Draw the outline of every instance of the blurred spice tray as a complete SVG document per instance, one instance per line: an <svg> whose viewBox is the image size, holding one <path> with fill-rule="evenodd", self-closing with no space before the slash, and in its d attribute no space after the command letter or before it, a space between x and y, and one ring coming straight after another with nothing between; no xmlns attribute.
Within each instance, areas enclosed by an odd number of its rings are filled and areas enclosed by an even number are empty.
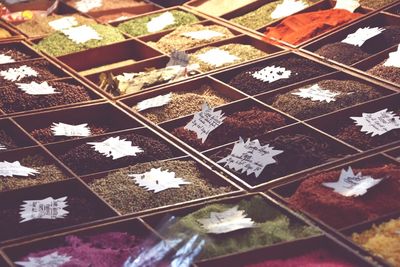
<svg viewBox="0 0 400 267"><path fill-rule="evenodd" d="M376 14L363 18L345 27L324 36L305 45L300 48L301 51L312 55L323 60L344 66L348 66L353 65L382 51L392 46L400 43L400 18L389 14L381 13ZM365 37L357 37L362 39L357 41L351 38L353 33L366 28L371 28L370 33L373 37L364 40ZM384 28L384 31L378 30L373 30L376 28ZM342 42L350 35L350 36L346 43ZM359 33L358 35L367 33ZM353 45L353 43L357 43L357 45Z"/></svg>
<svg viewBox="0 0 400 267"><path fill-rule="evenodd" d="M385 12L393 14L397 16L400 16L400 2L396 2L395 4L383 10L383 12Z"/></svg>
<svg viewBox="0 0 400 267"><path fill-rule="evenodd" d="M71 136L66 136L67 132L55 134L56 130L53 130L54 126L58 124L63 124L78 125L87 124L84 128L89 130L88 136L93 136L120 131L123 130L142 127L142 125L124 111L109 103L94 103L71 108L61 108L55 111L42 112L34 114L24 115L13 117L13 120L35 139L40 143L45 144L86 137L86 135L81 133ZM62 126L57 127L62 130Z"/></svg>
<svg viewBox="0 0 400 267"><path fill-rule="evenodd" d="M10 266L8 262L7 263L5 259L2 255L1 253L0 256L0 266L6 266L4 267L9 266Z"/></svg>
<svg viewBox="0 0 400 267"><path fill-rule="evenodd" d="M23 38L23 36L13 28L11 27L6 23L2 21L0 21L0 43L15 40L19 40Z"/></svg>
<svg viewBox="0 0 400 267"><path fill-rule="evenodd" d="M383 97L380 99L371 101L352 107L307 121L308 124L321 130L330 135L355 148L360 151L369 151L393 147L400 142L400 129L398 124L398 120L400 112L400 94L394 94L396 95ZM385 124L382 127L381 122ZM335 124L329 123L334 121Z"/></svg>
<svg viewBox="0 0 400 267"><path fill-rule="evenodd" d="M159 6L164 7L170 7L175 6L182 5L186 2L188 2L188 0L151 0L153 1L149 1Z"/></svg>
<svg viewBox="0 0 400 267"><path fill-rule="evenodd" d="M2 60L0 64L3 64L17 62L22 61L39 58L42 56L39 54L30 47L26 42L22 41L18 41L14 40L15 41L3 42L5 43L0 43L0 55L2 56Z"/></svg>
<svg viewBox="0 0 400 267"><path fill-rule="evenodd" d="M20 148L32 146L36 145L33 139L29 137L26 132L23 131L19 126L15 124L15 122L8 119L0 119L0 153L5 153L3 152L9 151Z"/></svg>
<svg viewBox="0 0 400 267"><path fill-rule="evenodd" d="M394 158L398 161L400 161L400 147L393 149L386 152L384 153Z"/></svg>
<svg viewBox="0 0 400 267"><path fill-rule="evenodd" d="M79 181L75 179L71 179L65 181L12 191L6 192L0 194L1 218L0 224L2 228L8 230L0 232L0 244L4 245L32 239L38 237L52 234L55 230L60 231L72 227L114 216L117 214ZM33 202L43 206L44 208L57 207L57 214L51 214L44 212L40 215L29 206L30 201L37 200L39 201L47 199L47 202ZM53 198L56 202L52 201L48 198ZM36 216L45 216L43 219ZM45 219L47 216L54 219ZM24 209L23 204L28 204Z"/></svg>

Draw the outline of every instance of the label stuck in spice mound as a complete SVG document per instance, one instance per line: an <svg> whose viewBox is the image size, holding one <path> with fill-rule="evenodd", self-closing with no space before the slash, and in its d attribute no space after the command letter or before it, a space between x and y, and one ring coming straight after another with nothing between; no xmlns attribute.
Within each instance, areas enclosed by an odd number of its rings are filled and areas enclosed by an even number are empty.
<svg viewBox="0 0 400 267"><path fill-rule="evenodd" d="M28 54L26 51L23 51L18 48L14 47L11 45L3 45L5 46L0 46L0 64L12 63L20 61L27 60L33 58L33 55Z"/></svg>
<svg viewBox="0 0 400 267"><path fill-rule="evenodd" d="M393 52L389 53L389 54L387 59L368 70L366 71L370 74L378 77L392 82L396 84L400 84L400 45L397 50Z"/></svg>

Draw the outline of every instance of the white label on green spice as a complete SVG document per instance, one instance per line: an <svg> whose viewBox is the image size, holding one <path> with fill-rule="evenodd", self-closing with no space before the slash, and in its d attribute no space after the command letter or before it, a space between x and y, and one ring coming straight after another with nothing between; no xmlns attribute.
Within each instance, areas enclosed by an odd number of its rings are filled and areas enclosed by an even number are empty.
<svg viewBox="0 0 400 267"><path fill-rule="evenodd" d="M362 126L361 131L371 135L372 137L376 135L382 135L394 129L400 129L400 117L393 112L386 109L384 109L374 113L362 113L362 117L351 117L355 122L356 126Z"/></svg>
<svg viewBox="0 0 400 267"><path fill-rule="evenodd" d="M269 66L262 69L253 73L252 72L252 77L261 81L271 83L282 79L286 79L290 77L292 71L288 70L287 70L283 67L276 66L272 65L274 66Z"/></svg>
<svg viewBox="0 0 400 267"><path fill-rule="evenodd" d="M198 55L197 56L198 59L210 65L212 65L216 67L220 67L226 64L230 64L235 62L235 61L239 59L237 56L233 55L226 51L222 50L218 48L213 48L202 54Z"/></svg>
<svg viewBox="0 0 400 267"><path fill-rule="evenodd" d="M132 146L132 142L125 139L120 139L119 135L118 137L111 137L101 142L92 142L86 143L93 146L95 150L96 151L102 154L107 157L112 157L113 159L114 160L128 156L135 156L139 153L143 152L143 151L140 147L136 146Z"/></svg>
<svg viewBox="0 0 400 267"><path fill-rule="evenodd" d="M360 28L355 31L355 32L348 35L342 42L343 43L351 44L352 45L361 47L366 41L378 35L384 31L385 30L384 28L374 27L373 28L367 27L363 27L365 28Z"/></svg>
<svg viewBox="0 0 400 267"><path fill-rule="evenodd" d="M11 68L7 70L1 71L0 70L0 75L4 77L4 79L11 81L19 81L24 78L29 77L36 77L39 75L35 70L28 66L24 65L17 68Z"/></svg>
<svg viewBox="0 0 400 267"><path fill-rule="evenodd" d="M336 4L334 8L335 9L343 9L348 11L352 13L360 6L359 0L336 0Z"/></svg>
<svg viewBox="0 0 400 267"><path fill-rule="evenodd" d="M12 63L16 61L12 58L12 57L8 55L0 54L0 64Z"/></svg>
<svg viewBox="0 0 400 267"><path fill-rule="evenodd" d="M41 173L37 170L32 168L26 167L21 165L19 161L10 162L4 161L0 163L0 176L8 177L15 176L21 176L25 177L30 176L36 176L34 175Z"/></svg>
<svg viewBox="0 0 400 267"><path fill-rule="evenodd" d="M160 95L155 97L144 100L138 103L136 107L138 111L142 111L148 109L156 107L160 107L165 105L169 103L171 101L172 93L169 93L165 95Z"/></svg>
<svg viewBox="0 0 400 267"><path fill-rule="evenodd" d="M75 27L63 30L62 31L69 39L78 44L84 43L89 41L92 40L101 40L102 38L98 33L98 32L91 27L86 25L82 25L82 26Z"/></svg>
<svg viewBox="0 0 400 267"><path fill-rule="evenodd" d="M50 254L40 257L28 257L28 261L18 261L14 263L17 265L19 265L23 267L59 267L70 261L72 257L65 254L60 254L59 255L57 251Z"/></svg>
<svg viewBox="0 0 400 267"><path fill-rule="evenodd" d="M399 44L398 50L394 52L389 53L389 58L385 61L383 65L387 67L393 67L400 68L400 46Z"/></svg>
<svg viewBox="0 0 400 267"><path fill-rule="evenodd" d="M190 184L192 183L184 180L184 179L175 177L176 174L167 170L162 172L161 168L153 168L149 171L141 174L131 174L127 176L132 177L135 183L149 191L154 191L154 194L164 190L172 188L180 188L181 185Z"/></svg>
<svg viewBox="0 0 400 267"><path fill-rule="evenodd" d="M184 128L184 129L195 132L198 138L202 140L202 143L204 143L210 133L222 124L225 118L221 110L217 111L209 107L207 103L204 103L202 107L202 111L195 113L193 118Z"/></svg>
<svg viewBox="0 0 400 267"><path fill-rule="evenodd" d="M361 172L354 174L354 173L351 167L349 167L348 170L342 169L338 182L329 182L323 183L324 186L330 188L334 189L334 192L338 193L343 196L348 197L356 197L364 195L370 189L379 183L384 179L375 179L370 176L363 176Z"/></svg>
<svg viewBox="0 0 400 267"><path fill-rule="evenodd" d="M59 199L54 199L51 197L41 200L27 200L21 205L20 212L21 219L20 223L26 222L31 220L42 219L46 219L50 220L61 219L65 217L69 212L63 209L68 206L66 201L67 197L57 198Z"/></svg>
<svg viewBox="0 0 400 267"><path fill-rule="evenodd" d="M307 88L302 88L298 90L300 91L293 93L290 94L295 95L296 95L302 98L309 99L313 101L319 101L323 102L324 101L328 103L332 102L336 100L336 96L340 95L340 93L334 92L320 88L318 84L316 84L312 86Z"/></svg>
<svg viewBox="0 0 400 267"><path fill-rule="evenodd" d="M269 144L262 146L258 139L252 141L251 142L249 138L245 143L241 137L238 142L235 143L230 155L218 161L217 163L225 163L224 167L227 167L235 171L239 171L248 175L254 173L257 178L260 175L266 166L272 164L276 163L276 161L273 157L282 153L284 151L278 150L274 150L274 148L269 146Z"/></svg>
<svg viewBox="0 0 400 267"><path fill-rule="evenodd" d="M46 82L39 83L35 82L32 82L28 83L17 83L17 86L26 93L32 95L45 95L54 94L61 93L56 91L57 89L51 86Z"/></svg>
<svg viewBox="0 0 400 267"><path fill-rule="evenodd" d="M175 23L175 19L172 13L170 12L165 12L159 16L152 18L147 24L147 29L149 33L152 33L160 31L166 28L166 27Z"/></svg>
<svg viewBox="0 0 400 267"><path fill-rule="evenodd" d="M224 36L224 34L216 31L210 30L199 30L201 31L187 32L183 33L180 35L186 37L191 38L197 40L209 40L216 37L220 37Z"/></svg>
<svg viewBox="0 0 400 267"><path fill-rule="evenodd" d="M239 210L239 206L234 206L234 207L222 212L210 212L210 218L199 219L197 220L208 233L219 234L227 233L243 229L251 228L255 227L255 222L251 218L247 218L244 210Z"/></svg>
<svg viewBox="0 0 400 267"><path fill-rule="evenodd" d="M78 25L78 22L75 17L71 16L67 16L56 20L54 20L48 23L50 27L54 29L55 30L62 30L70 28Z"/></svg>
<svg viewBox="0 0 400 267"><path fill-rule="evenodd" d="M0 144L0 150L6 150L6 147L4 145Z"/></svg>
<svg viewBox="0 0 400 267"><path fill-rule="evenodd" d="M58 136L77 137L83 137L90 136L91 134L90 128L89 128L87 123L78 125L73 125L61 123L53 123L51 127L52 132L54 136Z"/></svg>
<svg viewBox="0 0 400 267"><path fill-rule="evenodd" d="M95 8L101 7L103 4L102 0L81 0L77 2L76 3L75 5L78 10L84 13L85 13Z"/></svg>
<svg viewBox="0 0 400 267"><path fill-rule="evenodd" d="M308 5L302 1L292 0L285 0L280 4L279 4L271 14L270 17L273 19L278 19L286 17L291 15L306 8Z"/></svg>

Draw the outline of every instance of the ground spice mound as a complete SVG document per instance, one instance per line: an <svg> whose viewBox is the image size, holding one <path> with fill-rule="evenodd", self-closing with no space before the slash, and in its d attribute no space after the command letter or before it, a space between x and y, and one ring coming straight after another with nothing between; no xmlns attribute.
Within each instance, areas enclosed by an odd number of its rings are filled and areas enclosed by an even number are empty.
<svg viewBox="0 0 400 267"><path fill-rule="evenodd" d="M397 1L395 0L360 0L360 3L362 6L374 9L378 9L387 5L391 3Z"/></svg>
<svg viewBox="0 0 400 267"><path fill-rule="evenodd" d="M104 171L119 168L126 167L134 164L157 160L172 158L174 154L167 144L155 139L137 134L131 133L132 134L119 135L120 139L125 139L132 142L132 146L139 146L144 151L134 156L128 156L117 159L114 160L112 157L108 157L96 151L93 146L86 143L75 147L63 154L59 156L64 163L75 172L80 175ZM102 142L110 137L103 137L90 141L93 142Z"/></svg>
<svg viewBox="0 0 400 267"><path fill-rule="evenodd" d="M219 68L221 68L235 64L237 64L259 58L264 57L268 54L249 45L237 44L234 43L232 44L223 45L218 47L208 46L200 49L190 55L190 64L199 64L200 68L199 71L205 72L213 70ZM213 49L217 49L222 50L228 52L232 56L238 57L232 62L226 63L219 66L200 60L198 56L203 54Z"/></svg>
<svg viewBox="0 0 400 267"><path fill-rule="evenodd" d="M49 85L55 88L60 93L45 95L31 95L26 93L14 85L12 86L4 86L0 92L0 109L8 113L18 112L46 108L55 106L71 104L91 100L92 98L86 88L80 85L73 84L66 82L55 82L48 82Z"/></svg>
<svg viewBox="0 0 400 267"><path fill-rule="evenodd" d="M12 58L15 61L20 61L30 59L32 58L32 55L30 55L25 52L19 50L11 46L7 46L9 45L1 47L0 48L0 55L8 56Z"/></svg>
<svg viewBox="0 0 400 267"><path fill-rule="evenodd" d="M300 89L292 90L284 94L280 94L274 97L272 102L272 106L289 114L300 119L307 119L345 108L380 97L382 94L371 86L357 81L349 80L324 80L316 84L323 90L328 90L335 93L339 93L339 95L335 96L335 101L328 102L324 101L314 101L309 98L303 98L293 94L300 92ZM308 88L314 86L315 84L301 88Z"/></svg>
<svg viewBox="0 0 400 267"><path fill-rule="evenodd" d="M399 232L400 226L400 219L393 219L377 226L373 224L372 228L360 233L352 233L352 240L356 243L363 247L368 251L373 254L384 259L388 263L393 266L400 266L400 236Z"/></svg>
<svg viewBox="0 0 400 267"><path fill-rule="evenodd" d="M167 104L163 106L149 109L141 112L140 113L149 120L157 124L169 120L192 114L196 112L201 111L202 106L206 101L210 107L216 107L228 103L229 99L221 95L214 90L210 85L204 85L194 90L186 90L179 92L173 92L171 97L171 101ZM136 111L136 106L132 109Z"/></svg>
<svg viewBox="0 0 400 267"><path fill-rule="evenodd" d="M265 37L267 39L280 40L295 45L299 44L330 30L362 16L362 14L352 13L343 9L331 9L327 10L323 10L312 12L302 13L293 15L284 19L277 25L266 28Z"/></svg>
<svg viewBox="0 0 400 267"><path fill-rule="evenodd" d="M138 36L150 34L147 28L147 23L151 21L152 19L160 16L165 13L160 13L137 18L124 22L118 25L118 29L127 34L134 36ZM172 29L177 27L194 23L200 20L193 14L178 10L172 10L168 11L174 16L174 23L167 26L162 30Z"/></svg>
<svg viewBox="0 0 400 267"><path fill-rule="evenodd" d="M172 160L170 161L157 161L139 164L110 173L106 177L92 181L89 185L91 189L102 197L108 203L122 214L128 214L154 208L181 203L188 201L230 192L232 189L227 186L219 186L212 183L204 178L208 175L198 167L197 162L185 160ZM129 174L141 174L149 171L153 168L161 168L162 171L167 171L176 173L175 177L183 179L192 184L180 185L180 188L172 188L155 193L137 185L134 181L132 177L128 177Z"/></svg>
<svg viewBox="0 0 400 267"><path fill-rule="evenodd" d="M346 197L334 192L333 188L324 187L321 183L338 181L341 171L331 171L311 176L302 182L294 194L288 200L291 207L308 213L327 224L335 228L342 228L368 220L374 219L400 209L400 200L398 196L400 192L400 168L394 165L384 165L384 166L373 168L355 169L354 173L361 173L366 176L371 176L376 179L385 178L382 182L368 190L366 194L356 197Z"/></svg>
<svg viewBox="0 0 400 267"><path fill-rule="evenodd" d="M0 27L0 39L4 39L7 38L12 37L11 33L6 30L5 29Z"/></svg>
<svg viewBox="0 0 400 267"><path fill-rule="evenodd" d="M177 238L181 237L188 238L185 233L198 234L207 240L198 258L205 259L232 253L242 252L266 246L270 246L274 244L286 242L319 234L319 230L291 219L276 209L265 202L262 198L257 196L247 200L242 200L234 205L230 204L212 204L187 215L181 218L166 231L165 236ZM239 210L244 210L247 218L251 218L256 223L256 227L244 229L223 234L207 234L207 232L197 220L202 219L209 218L211 212L223 212L235 206L237 205Z"/></svg>
<svg viewBox="0 0 400 267"><path fill-rule="evenodd" d="M384 62L383 62L366 71L370 74L381 78L392 82L398 84L400 84L400 68L396 67L388 66L383 66Z"/></svg>
<svg viewBox="0 0 400 267"><path fill-rule="evenodd" d="M0 153L6 151L7 151L7 149L13 149L18 147L17 143L16 142L13 137L4 130L0 130L0 146L1 148L1 146L7 148L4 150L2 150L0 149Z"/></svg>
<svg viewBox="0 0 400 267"><path fill-rule="evenodd" d="M179 27L172 32L164 36L156 42L147 42L148 45L160 50L166 53L170 53L175 50L184 50L201 45L202 45L233 37L234 35L230 30L225 27L217 25L204 26L204 25L197 24L195 25L191 25L183 26ZM185 36L185 34L199 31L211 31L216 32L222 34L208 39L197 39L190 37Z"/></svg>
<svg viewBox="0 0 400 267"><path fill-rule="evenodd" d="M315 51L315 53L326 58L345 64L350 65L362 60L372 55L363 51L360 47L345 43L339 42L323 45L322 47Z"/></svg>
<svg viewBox="0 0 400 267"><path fill-rule="evenodd" d="M240 137L245 138L252 137L264 134L272 130L286 125L285 117L275 112L270 112L254 106L253 108L243 111L236 112L226 116L224 123L211 132L204 143L198 138L196 133L192 131L184 129L184 127L180 127L173 130L171 133L181 140L193 147L199 150L203 150L207 149L238 140ZM192 119L191 117L188 122Z"/></svg>
<svg viewBox="0 0 400 267"><path fill-rule="evenodd" d="M95 30L101 38L101 40L93 39L83 43L78 44L73 41L67 37L64 33L60 32L56 32L42 39L36 46L36 48L45 52L53 56L57 57L82 51L92 48L98 47L125 40L125 38L122 33L118 31L119 30L109 25L93 24L88 25Z"/></svg>
<svg viewBox="0 0 400 267"><path fill-rule="evenodd" d="M253 95L265 92L305 80L326 74L330 71L328 68L313 61L295 56L291 56L289 57L272 61L260 67L251 67L246 69L235 76L229 81L229 84L234 87L247 94ZM291 71L289 78L278 80L270 83L257 79L252 76L255 72L259 71L267 67L272 67L272 66L284 68L287 70Z"/></svg>

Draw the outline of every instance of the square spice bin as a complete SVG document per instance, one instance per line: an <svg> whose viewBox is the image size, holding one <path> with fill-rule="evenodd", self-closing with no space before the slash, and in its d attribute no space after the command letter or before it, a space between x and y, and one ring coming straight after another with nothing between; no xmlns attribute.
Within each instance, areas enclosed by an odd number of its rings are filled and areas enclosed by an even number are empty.
<svg viewBox="0 0 400 267"><path fill-rule="evenodd" d="M198 151L202 151L210 149L229 143L237 141L241 137L244 139L249 138L253 138L264 135L268 132L290 125L297 121L287 116L252 99L239 100L216 108L213 111L221 111L225 118L222 124L212 131L204 142L199 138L195 132L184 128L194 117L192 114L178 119L159 124L159 126L169 133L175 138L178 143L180 141L184 144Z"/></svg>
<svg viewBox="0 0 400 267"><path fill-rule="evenodd" d="M74 125L86 124L90 131L89 136L94 136L117 131L142 127L142 125L124 111L109 103L95 103L72 108L63 108L53 111L43 112L31 115L24 115L13 118L20 126L36 140L43 144L57 142L85 137L80 135L75 136L55 135L52 126L59 123Z"/></svg>
<svg viewBox="0 0 400 267"><path fill-rule="evenodd" d="M38 53L31 48L26 42L22 41L9 41L11 42L0 43L0 56L2 56L3 60L2 59L1 64L16 62L33 59L41 57Z"/></svg>
<svg viewBox="0 0 400 267"><path fill-rule="evenodd" d="M399 209L400 203L398 199L400 175L400 166L398 162L385 156L378 154L370 156L365 156L342 163L333 167L316 169L315 171L307 173L295 180L290 181L274 187L267 192L272 196L293 210L301 213L307 216L313 220L320 226L325 229L341 229L389 214ZM353 196L346 197L334 191L334 189L323 185L323 183L332 183L337 182L342 175L347 175L352 176L358 175L369 176L375 179L385 179L373 187L368 189L365 194L357 197Z"/></svg>
<svg viewBox="0 0 400 267"><path fill-rule="evenodd" d="M305 120L323 115L333 112L382 97L397 93L379 85L379 83L373 83L352 74L344 72L335 72L306 81L284 87L278 90L263 94L257 96L257 99L277 109L301 120ZM310 95L305 91L308 87L311 91L313 87L318 90L327 90L334 94L332 97L326 95L319 99L309 91Z"/></svg>
<svg viewBox="0 0 400 267"><path fill-rule="evenodd" d="M389 14L378 13L364 18L363 18L356 22L343 28L307 44L307 45L301 47L301 51L305 52L324 60L344 66L351 65L361 61L394 45L400 43L400 18ZM361 46L358 46L341 42L344 40L351 34L355 33L358 30L365 27L374 28L385 28L385 30L379 34L366 40L362 44L363 39L360 40Z"/></svg>
<svg viewBox="0 0 400 267"><path fill-rule="evenodd" d="M32 138L25 132L14 122L9 119L0 119L0 153L2 153L16 149L26 147L35 146L36 144Z"/></svg>
<svg viewBox="0 0 400 267"><path fill-rule="evenodd" d="M33 188L28 188L0 194L0 211L2 220L0 222L2 229L8 229L0 233L0 244L4 245L25 240L30 240L37 237L52 234L55 230L59 231L70 227L74 227L116 215L113 210L104 203L93 193L79 181L75 179L65 181L51 184L43 185ZM60 213L54 214L41 213L45 216L63 216L65 217L52 219L39 218L23 222L20 213L24 201L35 200L42 200L51 197L55 200L62 198L67 197L66 202L67 206L63 208L61 202L51 203L54 205L62 206L56 210ZM46 209L50 207L48 203L38 203L42 208ZM66 215L63 211L69 211ZM29 211L29 206L26 210Z"/></svg>
<svg viewBox="0 0 400 267"><path fill-rule="evenodd" d="M178 158L134 164L128 167L119 169L113 171L95 174L82 177L82 179L91 189L94 192L122 215L137 215L147 214L162 210L184 206L189 204L203 202L208 200L225 196L241 194L244 191L220 174L212 171L212 169L200 161L189 156L184 156ZM129 175L139 175L159 170L159 179L171 179L168 177L174 177L184 180L175 185L174 181L167 182L165 187L158 187L150 182L148 188L137 179ZM161 182L156 181L157 184Z"/></svg>
<svg viewBox="0 0 400 267"><path fill-rule="evenodd" d="M312 58L306 57L293 53L284 53L269 58L246 64L213 74L212 77L213 77L227 84L248 95L255 95L275 90L281 87L292 85L295 86L300 82L315 78L338 70L324 63L316 61ZM288 74L290 78L285 78Z"/></svg>
<svg viewBox="0 0 400 267"><path fill-rule="evenodd" d="M392 96L387 96L380 99L362 104L340 111L308 121L307 123L356 148L362 151L368 151L392 147L400 142L400 129L396 122L395 118L391 119L388 113L392 112L394 116L399 116L400 112L400 107L399 105L400 97L399 93ZM373 123L365 121L365 116L372 116L377 119L372 120ZM381 120L386 126L379 126ZM335 124L329 123L334 121Z"/></svg>
<svg viewBox="0 0 400 267"><path fill-rule="evenodd" d="M59 233L55 235L21 243L5 247L4 250L7 257L13 262L22 261L26 261L28 257L42 257L56 252L60 255L67 255L72 257L68 263L72 265L81 265L83 264L95 266L122 266L129 257L136 258L143 252L154 246L161 241L160 237L153 232L139 220L130 218L116 221L98 224L71 231Z"/></svg>
<svg viewBox="0 0 400 267"><path fill-rule="evenodd" d="M78 140L66 141L45 146L62 162L74 172L79 175L85 175L112 170L129 166L133 164L149 162L149 161L162 160L182 156L183 152L172 144L169 143L164 137L160 136L150 129L144 128L138 128L140 129L121 131L116 133L94 137L84 138ZM117 145L108 145L115 148L112 152L107 146L109 140L104 148L99 145L99 150L104 151L104 154L95 149L95 145L87 144L93 142L101 143L111 138L116 139ZM123 156L130 153L133 156ZM128 151L121 151L123 147ZM123 144L122 140L127 140Z"/></svg>
<svg viewBox="0 0 400 267"><path fill-rule="evenodd" d="M158 89L140 93L136 95L120 99L117 103L141 119L156 124L185 116L201 110L201 106L207 101L209 105L213 107L222 105L236 100L245 98L244 95L236 90L229 87L210 77L203 77L182 82L172 85L167 85ZM138 111L137 106L139 102L146 100L162 95L166 95L171 93L171 101L165 106L151 108L143 111Z"/></svg>
<svg viewBox="0 0 400 267"><path fill-rule="evenodd" d="M269 157L264 160L271 163L262 168L264 166L257 166L261 169L249 168L247 175L247 166L242 173L242 169L236 171L230 168L226 162L216 163L222 159L229 160L236 158L246 157L235 152L233 157L228 157L239 140L233 143L227 144L207 151L202 153L207 157L217 165L217 166L231 177L251 190L267 187L285 180L299 175L322 166L330 165L338 162L345 161L357 152L348 146L330 138L324 134L314 130L302 124L297 124L276 130L261 136L256 139L251 138L252 141L258 140L261 146L271 152L264 154ZM243 139L244 143L248 142L248 139ZM249 159L244 159L245 163Z"/></svg>
<svg viewBox="0 0 400 267"><path fill-rule="evenodd" d="M210 260L217 257L230 255L265 247L307 238L321 234L320 230L312 226L289 210L265 197L259 194L251 194L251 195L232 197L189 206L184 208L167 211L140 217L163 237L168 240L169 239L181 238L187 240L197 234L196 245L199 249L200 254L196 257L195 262L200 262L204 260ZM257 226L253 228L241 229L241 227L236 228L236 231L228 228L224 229L222 225L218 227L219 223L217 219L221 218L221 222L227 220L225 213L233 213L251 219L247 227ZM206 220L213 216L215 221L209 221L210 229L206 229L207 221L203 221L204 225L198 220ZM200 242L204 242L203 246L199 245Z"/></svg>

